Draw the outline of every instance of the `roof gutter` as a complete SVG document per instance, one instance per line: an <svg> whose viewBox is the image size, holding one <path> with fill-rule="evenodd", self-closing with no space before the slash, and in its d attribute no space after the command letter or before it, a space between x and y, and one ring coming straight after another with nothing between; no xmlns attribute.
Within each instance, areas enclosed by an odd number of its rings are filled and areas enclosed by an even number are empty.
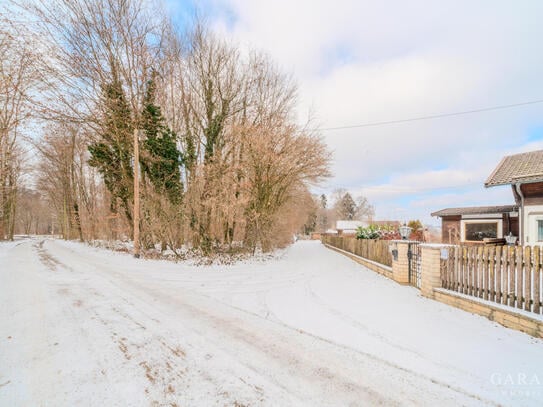
<svg viewBox="0 0 543 407"><path fill-rule="evenodd" d="M516 183L515 184L515 188L521 200L520 211L522 212L519 217L520 217L519 222L520 220L520 228L519 233L521 238L520 241L521 245L525 245L524 238L525 234L524 227L524 196L520 188L521 184L522 183L518 182Z"/></svg>

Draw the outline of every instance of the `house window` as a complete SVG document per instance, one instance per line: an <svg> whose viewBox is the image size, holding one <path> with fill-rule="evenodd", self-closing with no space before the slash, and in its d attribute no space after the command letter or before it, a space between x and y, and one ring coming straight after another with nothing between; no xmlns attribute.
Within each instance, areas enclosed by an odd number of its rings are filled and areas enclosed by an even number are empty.
<svg viewBox="0 0 543 407"><path fill-rule="evenodd" d="M484 238L498 238L498 222L471 222L469 223L465 223L465 241L483 241Z"/></svg>
<svg viewBox="0 0 543 407"><path fill-rule="evenodd" d="M543 241L543 220L538 220L537 223L537 240L539 241Z"/></svg>

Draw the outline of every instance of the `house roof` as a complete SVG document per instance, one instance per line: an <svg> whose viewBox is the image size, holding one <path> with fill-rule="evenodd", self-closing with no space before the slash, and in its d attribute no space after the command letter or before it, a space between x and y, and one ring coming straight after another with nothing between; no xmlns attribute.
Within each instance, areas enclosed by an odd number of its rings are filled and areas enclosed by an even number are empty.
<svg viewBox="0 0 543 407"><path fill-rule="evenodd" d="M485 214L506 213L518 211L518 205L504 205L502 206L488 206L472 207L450 208L442 209L442 210L431 213L431 216L443 217L447 216L470 215Z"/></svg>
<svg viewBox="0 0 543 407"><path fill-rule="evenodd" d="M490 176L485 183L485 187L489 187L501 185L512 184L519 182L524 183L543 181L543 150L517 154L504 157Z"/></svg>
<svg viewBox="0 0 543 407"><path fill-rule="evenodd" d="M338 220L336 223L336 229L339 230L356 230L358 227L367 225L366 224L366 223L361 221L355 220Z"/></svg>
<svg viewBox="0 0 543 407"><path fill-rule="evenodd" d="M396 220L375 220L371 222L371 224L381 226L400 226L402 223L400 221Z"/></svg>

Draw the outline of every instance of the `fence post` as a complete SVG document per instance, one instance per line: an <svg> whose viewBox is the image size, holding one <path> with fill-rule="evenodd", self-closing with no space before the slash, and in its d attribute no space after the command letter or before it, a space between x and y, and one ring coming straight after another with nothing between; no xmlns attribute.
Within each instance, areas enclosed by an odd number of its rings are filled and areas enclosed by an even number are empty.
<svg viewBox="0 0 543 407"><path fill-rule="evenodd" d="M434 294L433 289L438 288L442 286L441 275L441 249L448 246L436 244L421 244L421 294L426 297L433 298Z"/></svg>
<svg viewBox="0 0 543 407"><path fill-rule="evenodd" d="M394 250L397 250L397 256L393 257L392 264L392 274L393 280L399 283L405 285L409 284L409 263L408 254L409 242L405 240L393 240L390 244Z"/></svg>

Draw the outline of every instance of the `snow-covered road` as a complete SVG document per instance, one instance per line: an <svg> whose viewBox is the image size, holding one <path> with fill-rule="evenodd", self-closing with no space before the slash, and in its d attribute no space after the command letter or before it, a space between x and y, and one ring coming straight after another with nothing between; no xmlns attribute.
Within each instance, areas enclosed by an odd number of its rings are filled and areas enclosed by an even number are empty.
<svg viewBox="0 0 543 407"><path fill-rule="evenodd" d="M0 406L235 406L462 405L543 405L543 342L465 312L421 297L416 289L397 285L315 242L299 242L287 250L282 257L265 262L252 261L231 266L196 267L159 261L148 261L71 242L37 239L0 243Z"/></svg>

